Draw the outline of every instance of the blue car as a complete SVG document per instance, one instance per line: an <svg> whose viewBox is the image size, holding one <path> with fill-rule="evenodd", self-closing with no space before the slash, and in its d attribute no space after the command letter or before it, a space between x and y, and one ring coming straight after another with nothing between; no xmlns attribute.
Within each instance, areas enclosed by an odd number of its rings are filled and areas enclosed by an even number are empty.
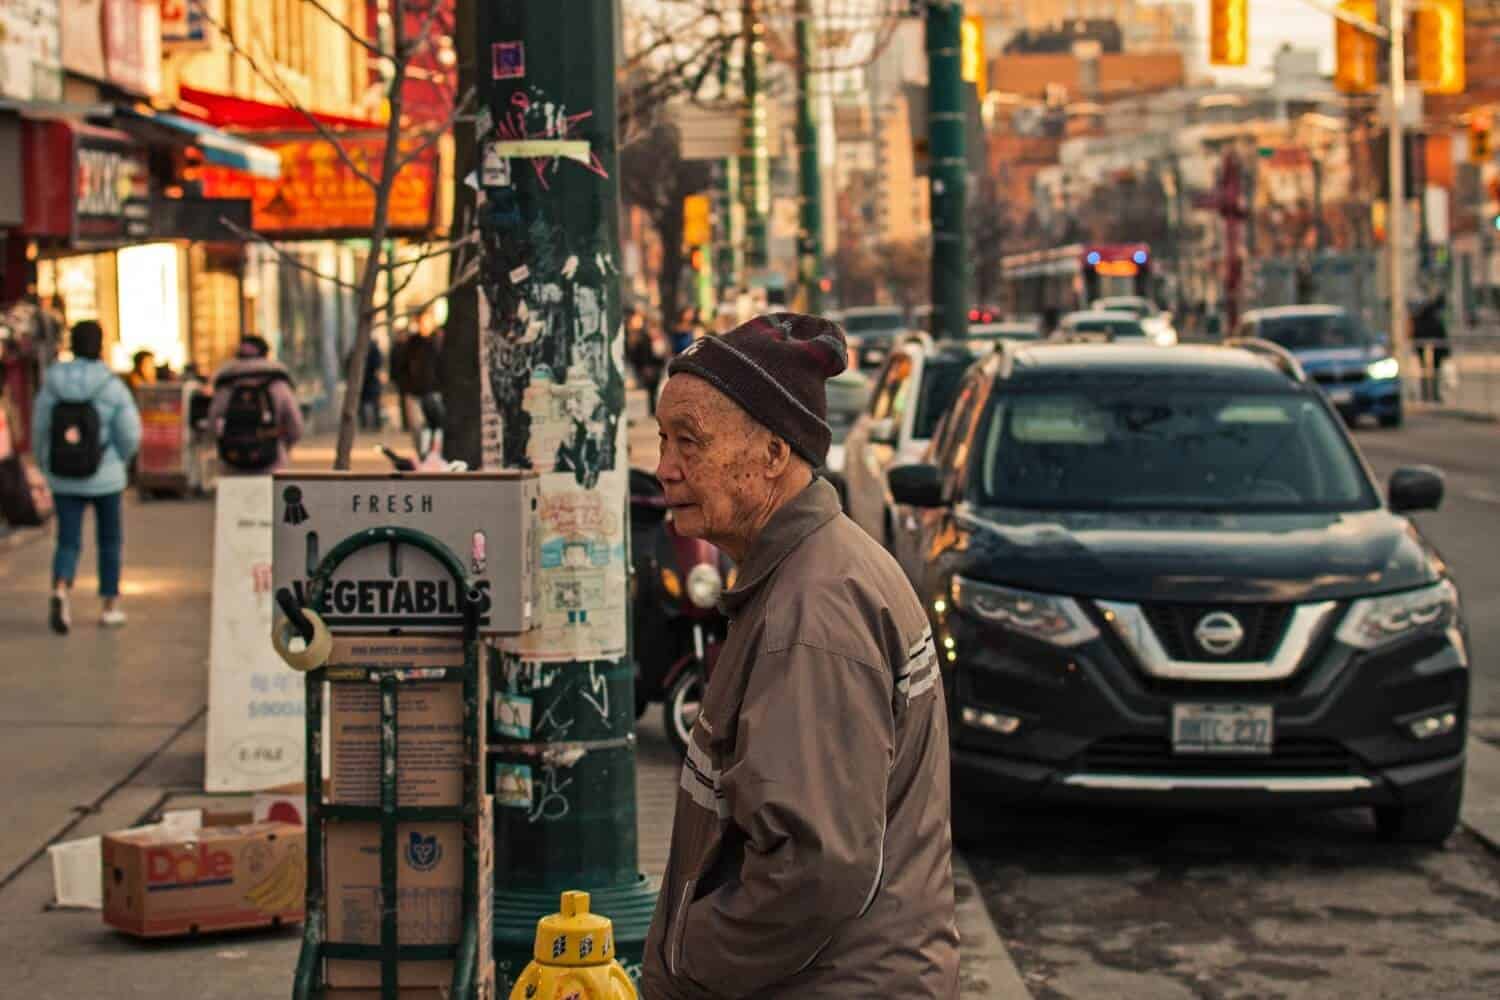
<svg viewBox="0 0 1500 1000"><path fill-rule="evenodd" d="M1363 416L1372 416L1384 427L1399 427L1403 419L1400 362L1390 354L1386 340L1369 332L1358 319L1339 306L1303 305L1252 310L1243 317L1234 335L1238 338L1257 338L1273 342L1289 351L1351 426Z"/></svg>

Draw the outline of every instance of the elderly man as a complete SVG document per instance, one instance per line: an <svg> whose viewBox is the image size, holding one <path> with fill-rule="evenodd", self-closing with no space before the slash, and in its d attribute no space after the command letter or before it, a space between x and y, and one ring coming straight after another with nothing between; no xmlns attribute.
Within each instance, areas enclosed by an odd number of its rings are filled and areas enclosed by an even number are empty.
<svg viewBox="0 0 1500 1000"><path fill-rule="evenodd" d="M782 313L757 318L721 336L699 340L672 362L658 411L662 449L658 472L679 532L716 543L738 563L738 583L722 600L733 623L711 679L682 770L670 859L646 947L642 991L647 1000L703 998L949 998L957 995L958 940L954 922L947 731L938 659L923 609L892 557L841 513L835 489L812 474L830 448L824 382L847 366L843 332L824 318Z"/></svg>

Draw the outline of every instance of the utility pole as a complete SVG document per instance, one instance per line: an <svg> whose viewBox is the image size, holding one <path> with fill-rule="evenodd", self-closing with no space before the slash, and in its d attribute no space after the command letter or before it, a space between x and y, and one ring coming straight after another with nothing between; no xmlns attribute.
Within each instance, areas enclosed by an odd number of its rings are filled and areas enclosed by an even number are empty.
<svg viewBox="0 0 1500 1000"><path fill-rule="evenodd" d="M476 5L481 88L479 225L482 244L479 296L482 448L485 467L537 470L541 494L536 513L538 628L499 644L488 761L496 830L494 938L499 996L506 996L531 957L538 918L553 912L562 889L588 890L596 911L612 918L618 958L637 972L656 894L638 868L635 786L634 681L627 649L627 470L624 376L616 361L621 333L616 75L619 6L594 0L517 0ZM524 553L490 553L490 559L522 559Z"/></svg>
<svg viewBox="0 0 1500 1000"><path fill-rule="evenodd" d="M717 174L718 181L715 234L718 247L715 274L718 280L718 296L720 303L729 302L743 284L744 253L743 246L744 236L743 227L744 211L739 201L740 183L740 162L738 156L729 156L719 162ZM727 52L719 67L720 100L725 101L729 97L730 63Z"/></svg>
<svg viewBox="0 0 1500 1000"><path fill-rule="evenodd" d="M769 265L768 238L768 219L770 211L770 178L769 174L767 104L762 83L765 66L764 22L761 16L761 0L743 0L744 57L742 70L744 113L744 139L746 146L740 162L740 182L746 218L746 267L751 270L765 268Z"/></svg>
<svg viewBox="0 0 1500 1000"><path fill-rule="evenodd" d="M812 59L816 47L812 17L812 0L796 0L797 87L798 91L797 132L800 184L800 222L798 236L798 274L805 298L805 312L820 313L822 296L821 281L824 272L818 124L813 86Z"/></svg>
<svg viewBox="0 0 1500 1000"><path fill-rule="evenodd" d="M1405 0L1389 0L1389 139L1388 146L1389 198L1386 230L1389 259L1389 340L1392 356L1404 363L1408 355L1406 320L1407 316L1404 265L1405 219L1405 158L1404 154L1405 68Z"/></svg>
<svg viewBox="0 0 1500 1000"><path fill-rule="evenodd" d="M960 340L967 335L968 299L968 262L965 228L967 173L960 51L963 10L961 0L927 0L925 31L928 61L929 133L932 237L931 294L933 308L932 331L934 338Z"/></svg>
<svg viewBox="0 0 1500 1000"><path fill-rule="evenodd" d="M478 356L478 299L474 292L464 288L448 296L448 314L441 360L445 423L443 430L444 459L464 461L472 470L481 466L480 419L480 372L475 360ZM458 121L454 128L454 194L450 234L456 240L474 227L475 191L464 179L478 164L475 130L469 121ZM477 38L471 27L477 23L476 0L455 0L453 38L457 60L457 95L467 94L477 86ZM470 255L449 254L449 285L459 282ZM395 332L391 327L389 344L394 348Z"/></svg>

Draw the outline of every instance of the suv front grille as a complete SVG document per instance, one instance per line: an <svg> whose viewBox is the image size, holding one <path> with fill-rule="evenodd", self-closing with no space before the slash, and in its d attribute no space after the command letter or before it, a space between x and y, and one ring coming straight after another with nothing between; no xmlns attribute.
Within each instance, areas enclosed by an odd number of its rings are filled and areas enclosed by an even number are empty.
<svg viewBox="0 0 1500 1000"><path fill-rule="evenodd" d="M1252 663L1268 660L1274 655L1285 633L1294 609L1288 604L1238 605L1165 604L1142 604L1141 610L1169 656L1174 660L1195 662ZM1245 635L1237 647L1226 654L1216 654L1203 647L1194 635L1199 623L1207 616L1216 612L1227 612L1238 621Z"/></svg>
<svg viewBox="0 0 1500 1000"><path fill-rule="evenodd" d="M1355 384L1365 381L1368 373L1362 368L1339 371L1329 371L1313 373L1313 378L1317 383L1325 385L1344 384Z"/></svg>
<svg viewBox="0 0 1500 1000"><path fill-rule="evenodd" d="M1074 765L1080 771L1116 773L1144 773L1178 775L1206 775L1223 774L1227 771L1252 771L1258 774L1293 775L1338 775L1359 773L1358 761L1337 743L1322 740L1290 739L1276 741L1269 755L1174 754L1167 738L1128 735L1097 741L1080 754Z"/></svg>

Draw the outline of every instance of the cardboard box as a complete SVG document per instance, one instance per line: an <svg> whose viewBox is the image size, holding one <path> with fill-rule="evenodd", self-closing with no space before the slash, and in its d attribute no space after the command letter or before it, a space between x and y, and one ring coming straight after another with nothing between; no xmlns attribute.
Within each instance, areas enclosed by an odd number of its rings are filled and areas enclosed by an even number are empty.
<svg viewBox="0 0 1500 1000"><path fill-rule="evenodd" d="M398 826L399 859L397 881L398 940L403 944L457 944L462 927L463 833L460 823L407 824ZM374 823L331 821L327 826L325 867L328 941L371 945L380 943L380 874L379 825ZM480 981L493 993L492 929L489 902L493 893L493 816L489 797L485 795L478 824L480 877L479 958ZM333 988L379 988L379 963L347 960L329 960L326 964L326 983ZM452 979L452 962L403 962L397 970L401 988L448 987Z"/></svg>
<svg viewBox="0 0 1500 1000"><path fill-rule="evenodd" d="M534 508L540 496L539 478L535 472L497 470L461 473L356 474L344 472L280 472L273 475L273 572L275 588L290 587L304 604L310 568L344 539L371 528L406 527L429 534L462 561L473 585L485 595L480 629L487 634L520 634L532 628L537 605L537 547ZM417 632L461 632L463 621L452 575L431 556L411 546L401 546L394 566L389 545L372 545L345 559L317 611L333 633L393 629Z"/></svg>
<svg viewBox="0 0 1500 1000"><path fill-rule="evenodd" d="M186 831L162 826L105 835L102 847L103 908L105 924L142 937L168 936L300 922L304 919L306 868L306 841L304 828L280 823L252 823L250 813L204 813L202 829Z"/></svg>
<svg viewBox="0 0 1500 1000"><path fill-rule="evenodd" d="M397 687L398 806L454 807L461 802L464 749L463 687L461 683L408 681ZM332 684L329 705L330 733L329 752L330 784L326 800L338 804L375 806L379 804L379 688L374 684ZM330 670L351 665L395 667L419 673L424 669L464 665L463 642L449 637L339 636L329 661ZM484 706L487 670L480 669L478 706Z"/></svg>

